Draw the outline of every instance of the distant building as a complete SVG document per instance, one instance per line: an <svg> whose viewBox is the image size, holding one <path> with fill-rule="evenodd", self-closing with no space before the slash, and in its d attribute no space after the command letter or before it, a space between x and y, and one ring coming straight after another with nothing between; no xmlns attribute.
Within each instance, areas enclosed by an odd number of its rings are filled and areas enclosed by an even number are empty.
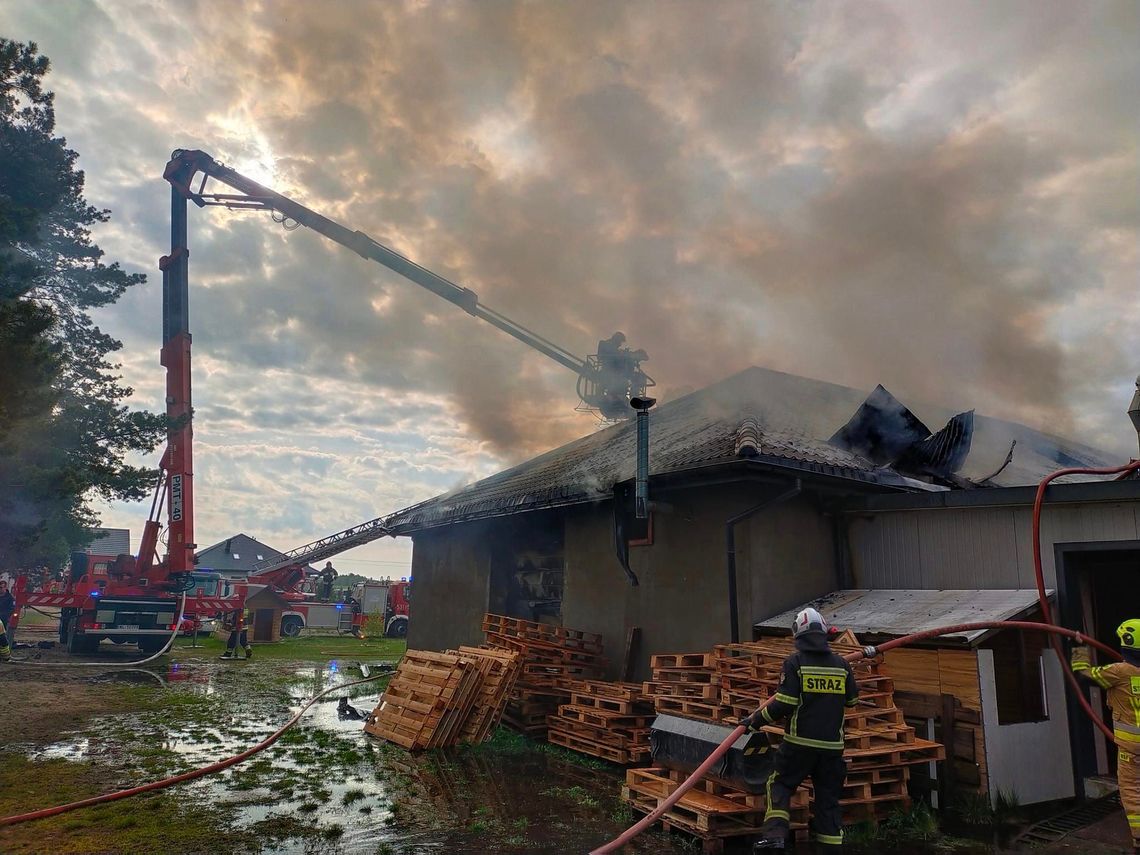
<svg viewBox="0 0 1140 855"><path fill-rule="evenodd" d="M284 553L243 533L239 533L198 552L196 571L215 571L226 577L237 579L244 579L254 567L263 561L279 557ZM306 566L306 576L311 575L317 572L312 566Z"/></svg>
<svg viewBox="0 0 1140 855"><path fill-rule="evenodd" d="M93 530L94 534L92 541L83 551L90 555L117 556L123 554L132 554L129 529L107 528L98 528Z"/></svg>

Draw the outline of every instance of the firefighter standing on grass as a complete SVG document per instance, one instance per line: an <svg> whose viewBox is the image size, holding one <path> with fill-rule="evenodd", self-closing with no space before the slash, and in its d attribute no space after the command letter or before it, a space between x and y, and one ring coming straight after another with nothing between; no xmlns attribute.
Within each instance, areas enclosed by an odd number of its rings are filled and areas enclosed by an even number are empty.
<svg viewBox="0 0 1140 855"><path fill-rule="evenodd" d="M1117 747L1117 773L1120 796L1130 830L1134 852L1140 852L1140 619L1131 619L1122 623L1116 630L1124 661L1103 666L1092 666L1089 648L1084 646L1073 648L1072 667L1074 672L1106 690L1108 703L1112 710L1114 741Z"/></svg>
<svg viewBox="0 0 1140 855"><path fill-rule="evenodd" d="M244 648L245 658L251 659L253 651L248 642L248 626L252 621L250 610L243 608L238 608L229 613L225 620L225 625L230 631L225 652L220 658L225 659L236 659L236 649L239 643Z"/></svg>
<svg viewBox="0 0 1140 855"><path fill-rule="evenodd" d="M15 600L8 588L7 580L0 579L0 661L9 661L11 657L11 650L7 633L7 626L15 610Z"/></svg>
<svg viewBox="0 0 1140 855"><path fill-rule="evenodd" d="M784 661L779 688L772 701L740 722L755 731L789 716L783 739L775 755L774 768L766 783L767 807L762 835L753 850L784 849L789 832L791 796L806 777L812 777L815 793L811 829L813 839L822 845L842 845L842 811L839 801L846 774L843 725L845 709L858 703L858 688L849 663L829 649L827 624L817 610L808 607L798 613L792 626L796 652Z"/></svg>

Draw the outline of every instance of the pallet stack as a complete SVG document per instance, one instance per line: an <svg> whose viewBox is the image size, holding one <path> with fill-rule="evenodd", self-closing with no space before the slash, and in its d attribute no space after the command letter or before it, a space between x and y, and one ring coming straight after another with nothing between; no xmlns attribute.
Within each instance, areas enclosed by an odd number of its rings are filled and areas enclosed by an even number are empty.
<svg viewBox="0 0 1140 855"><path fill-rule="evenodd" d="M653 679L643 684L643 693L653 700L656 712L712 721L722 721L730 712L721 706L721 688L713 653L677 653L653 655L650 661Z"/></svg>
<svg viewBox="0 0 1140 855"><path fill-rule="evenodd" d="M845 822L878 821L897 809L909 807L908 785L910 766L945 758L943 745L918 738L894 702L892 681L877 661L863 660L852 665L860 691L860 704L846 712L844 754L849 769L841 799ZM666 688L662 694L660 676L690 668L700 674L699 655L689 654L653 658L654 681L645 685L654 689L657 711L728 724L752 712L778 688L784 659L795 650L791 639L773 639L750 643L719 645L709 656L719 695L714 701L710 693L696 700L691 689ZM662 819L666 827L681 830L703 841L705 852L720 852L726 839L759 832L765 808L764 797L710 781L684 796ZM629 769L622 796L636 810L649 813L674 790L685 776L669 769ZM812 787L810 780L792 797L792 828L805 828ZM847 633L831 645L841 655L860 648L854 636ZM764 727L775 745L784 734L781 725ZM712 686L712 679L695 676L678 681Z"/></svg>
<svg viewBox="0 0 1140 855"><path fill-rule="evenodd" d="M508 651L491 651L478 648L462 648L445 654L411 650L406 652L378 704L365 723L364 731L413 751L450 746L460 742L474 742L486 739L498 721L519 668L519 655Z"/></svg>
<svg viewBox="0 0 1140 855"><path fill-rule="evenodd" d="M588 680L575 683L569 703L559 706L557 713L548 716L547 741L576 751L623 765L646 763L650 756L649 732L655 714L652 700L644 695L640 684Z"/></svg>
<svg viewBox="0 0 1140 855"><path fill-rule="evenodd" d="M503 715L503 722L531 737L546 738L549 716L558 712L559 707L570 702L573 688L578 682L601 677L603 666L601 635L502 615L486 614L482 626L489 646L516 652L521 657L521 670Z"/></svg>

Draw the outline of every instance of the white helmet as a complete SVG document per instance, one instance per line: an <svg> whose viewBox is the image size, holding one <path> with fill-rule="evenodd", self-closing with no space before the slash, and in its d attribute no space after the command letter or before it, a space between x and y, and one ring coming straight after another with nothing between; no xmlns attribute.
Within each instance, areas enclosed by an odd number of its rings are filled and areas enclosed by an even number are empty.
<svg viewBox="0 0 1140 855"><path fill-rule="evenodd" d="M793 623L793 637L798 637L805 633L812 632L818 632L826 634L828 630L828 625L820 613L815 608L807 608L800 611L796 616Z"/></svg>

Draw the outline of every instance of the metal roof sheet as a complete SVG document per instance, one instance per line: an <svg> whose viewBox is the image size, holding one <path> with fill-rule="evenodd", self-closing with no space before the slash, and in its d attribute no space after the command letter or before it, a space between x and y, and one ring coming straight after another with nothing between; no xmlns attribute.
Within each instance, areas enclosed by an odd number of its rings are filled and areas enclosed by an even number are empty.
<svg viewBox="0 0 1140 855"><path fill-rule="evenodd" d="M1010 620L1035 608L1038 603L1037 590L1031 589L943 590L881 589L847 589L831 593L755 624L755 628L763 634L773 634L773 629L789 633L795 615L804 608L815 607L831 625L850 630L857 634L899 636L950 625L993 620ZM941 637L946 643L975 644L988 634L990 630L975 630ZM1054 590L1048 589L1047 594L1052 597Z"/></svg>
<svg viewBox="0 0 1140 855"><path fill-rule="evenodd" d="M737 461L736 434L747 419L759 432L756 454L749 447L748 460L903 489L931 489L926 485L879 466L862 456L831 444L828 440L864 402L867 392L755 366L714 385L658 406L650 415L650 473L654 476L701 466ZM635 426L632 420L603 429L482 480L394 513L385 524L400 535L447 523L608 499L615 484L635 477ZM1108 465L1108 456L1092 448L1044 434L1019 425L977 415L971 452L960 474L977 477L990 473L1005 459L1011 440L1018 440L1013 460L992 482L997 486L1032 484L1061 465ZM950 409L926 406L911 407L928 423L942 425L956 413Z"/></svg>

